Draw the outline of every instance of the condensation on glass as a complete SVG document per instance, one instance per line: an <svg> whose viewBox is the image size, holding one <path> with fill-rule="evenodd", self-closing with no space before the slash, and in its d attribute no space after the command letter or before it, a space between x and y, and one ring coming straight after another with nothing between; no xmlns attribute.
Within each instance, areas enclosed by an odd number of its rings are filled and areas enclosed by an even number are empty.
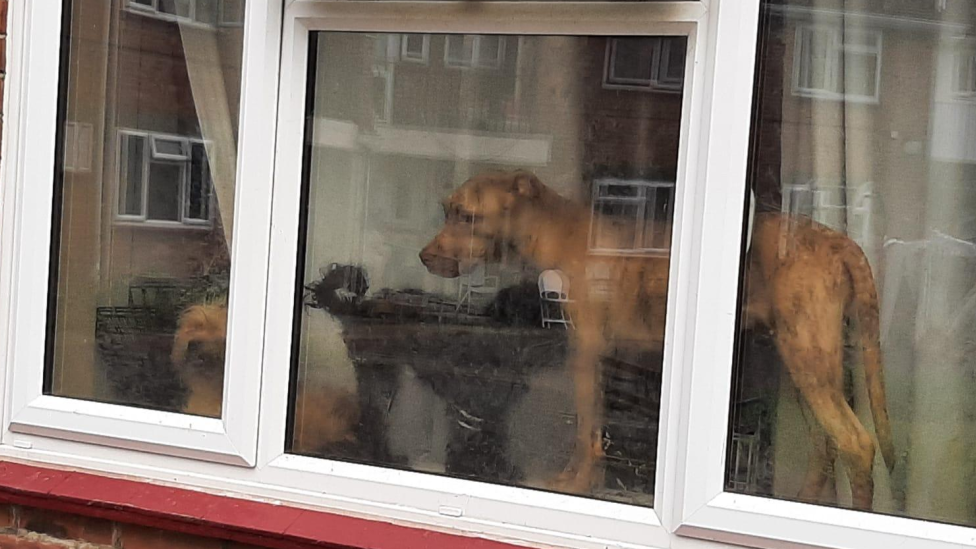
<svg viewBox="0 0 976 549"><path fill-rule="evenodd" d="M763 2L749 187L753 190L755 212L746 246L728 454L727 489L731 491L976 526L976 350L973 335L976 325L976 145L976 14L970 2L843 2L828 0Z"/></svg>
<svg viewBox="0 0 976 549"><path fill-rule="evenodd" d="M648 505L652 502L658 428L666 296L687 38L683 37L626 38L482 35L320 33L314 34L306 167L308 211L299 274L304 308L296 328L296 375L290 443L293 452Z"/></svg>
<svg viewBox="0 0 976 549"><path fill-rule="evenodd" d="M70 16L62 81L55 201L55 258L52 271L45 393L55 395L212 416L221 416L230 237L232 233L243 31L243 0L75 0L64 2Z"/></svg>

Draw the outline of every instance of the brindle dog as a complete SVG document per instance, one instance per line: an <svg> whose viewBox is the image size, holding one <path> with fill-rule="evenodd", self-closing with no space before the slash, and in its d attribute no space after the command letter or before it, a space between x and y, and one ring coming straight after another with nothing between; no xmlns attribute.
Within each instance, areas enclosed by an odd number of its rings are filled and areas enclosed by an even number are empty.
<svg viewBox="0 0 976 549"><path fill-rule="evenodd" d="M495 261L506 246L540 269L560 269L570 278L573 302L567 305L577 327L572 333L572 363L578 421L575 452L552 488L575 493L588 493L600 476L602 449L602 408L600 400L600 357L614 340L637 340L649 347L663 347L669 268L669 257L595 256L587 251L591 211L558 195L527 171L483 173L468 180L444 201L446 225L420 253L420 259L432 274L453 279L480 261ZM878 298L868 262L857 244L846 236L810 220L773 213L756 214L748 260L748 301L742 309L744 327L764 327L773 334L784 365L822 430L811 428L815 449L799 498L814 500L826 484L838 449L849 470L855 508L872 508L874 441L847 403L843 390L843 330L846 317L857 321L872 412L883 458L890 470L895 460L886 406L879 340ZM599 260L609 267L612 290L604 299L592 298L586 267ZM657 227L670 235L670 227Z"/></svg>

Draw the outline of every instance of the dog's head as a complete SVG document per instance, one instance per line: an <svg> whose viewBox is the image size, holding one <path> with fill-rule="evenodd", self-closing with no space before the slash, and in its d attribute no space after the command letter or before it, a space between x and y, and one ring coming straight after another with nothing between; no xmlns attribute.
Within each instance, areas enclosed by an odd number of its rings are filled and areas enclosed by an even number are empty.
<svg viewBox="0 0 976 549"><path fill-rule="evenodd" d="M186 309L180 317L171 355L172 362L176 367L190 366L200 368L217 368L218 373L223 368L226 339L227 309L225 305L211 304L192 306Z"/></svg>
<svg viewBox="0 0 976 549"><path fill-rule="evenodd" d="M477 175L468 180L443 202L445 224L438 234L420 251L420 259L431 273L447 278L453 278L468 271L477 263L499 261L503 247L510 244L512 219L522 205L534 203L546 190L535 174L526 171L492 172Z"/></svg>

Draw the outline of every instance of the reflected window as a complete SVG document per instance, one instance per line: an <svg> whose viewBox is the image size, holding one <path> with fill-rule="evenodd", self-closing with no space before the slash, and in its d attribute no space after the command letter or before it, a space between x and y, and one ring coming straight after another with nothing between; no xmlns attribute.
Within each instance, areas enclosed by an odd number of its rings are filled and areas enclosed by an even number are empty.
<svg viewBox="0 0 976 549"><path fill-rule="evenodd" d="M670 247L670 233L667 223L661 222L673 216L674 183L638 180L599 179L594 181L589 245L592 252L628 253L667 253Z"/></svg>
<svg viewBox="0 0 976 549"><path fill-rule="evenodd" d="M976 47L967 45L960 45L954 56L954 66L951 89L953 95L958 98L970 100L976 99Z"/></svg>
<svg viewBox="0 0 976 549"><path fill-rule="evenodd" d="M677 37L657 37L653 38L616 38L609 41L607 48L605 84L609 87L643 90L680 90L683 81L685 60L684 39Z"/></svg>
<svg viewBox="0 0 976 549"><path fill-rule="evenodd" d="M815 25L801 24L796 27L796 36L794 62L794 92L799 95L827 99L840 99L866 101L876 101L879 94L879 78L881 67L882 43L882 32L874 29L845 30L841 25Z"/></svg>
<svg viewBox="0 0 976 549"><path fill-rule="evenodd" d="M86 172L91 170L92 166L93 128L91 124L68 121L65 125L64 141L64 170L71 172Z"/></svg>
<svg viewBox="0 0 976 549"><path fill-rule="evenodd" d="M126 221L167 221L188 224L209 223L209 217L212 182L205 144L202 140L125 130L120 133L119 218Z"/></svg>
<svg viewBox="0 0 976 549"><path fill-rule="evenodd" d="M127 9L132 12L159 19L177 22L189 22L214 25L217 21L219 5L228 0L125 0ZM233 13L234 8L241 9L231 5L228 13Z"/></svg>
<svg viewBox="0 0 976 549"><path fill-rule="evenodd" d="M505 42L505 37L497 35L446 35L445 40L445 66L459 68L476 68L495 69L499 68L504 58Z"/></svg>
<svg viewBox="0 0 976 549"><path fill-rule="evenodd" d="M403 34L401 37L401 58L403 61L427 64L428 60L430 45L430 35L408 34Z"/></svg>

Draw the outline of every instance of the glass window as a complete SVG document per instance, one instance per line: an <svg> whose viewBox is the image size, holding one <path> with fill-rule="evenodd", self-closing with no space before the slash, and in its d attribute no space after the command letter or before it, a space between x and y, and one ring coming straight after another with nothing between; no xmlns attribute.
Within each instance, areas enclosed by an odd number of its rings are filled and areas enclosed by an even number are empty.
<svg viewBox="0 0 976 549"><path fill-rule="evenodd" d="M652 90L680 90L683 81L685 58L685 39L678 37L639 38L630 37L613 39L608 42L605 76L605 85L612 87Z"/></svg>
<svg viewBox="0 0 976 549"><path fill-rule="evenodd" d="M291 452L650 505L653 497L670 240L682 102L681 94L649 94L603 87L607 37L431 35L429 66L396 66L383 86L396 101L382 102L359 93L369 87L367 66L389 62L377 35L320 31L312 35L306 202L300 269L302 314L295 332L295 372L289 442ZM450 63L468 59L474 69L491 64L492 70L454 70ZM684 52L686 39L671 42Z"/></svg>
<svg viewBox="0 0 976 549"><path fill-rule="evenodd" d="M110 2L75 0L70 3L70 33L62 99L66 123L64 175L55 185L55 254L50 296L53 318L49 326L45 392L49 394L214 416L221 415L225 310L229 265L228 243L235 184L237 114L240 91L242 28L203 26L193 18L214 2L199 0L117 0ZM180 16L176 19L146 17L146 9ZM88 156L88 170L74 169ZM221 157L211 158L210 151L221 151Z"/></svg>
<svg viewBox="0 0 976 549"><path fill-rule="evenodd" d="M244 11L245 5L244 0L218 0L219 18L219 24L225 26L242 26L244 22Z"/></svg>
<svg viewBox="0 0 976 549"><path fill-rule="evenodd" d="M93 126L89 124L67 121L65 125L64 170L69 171L91 171L92 154Z"/></svg>
<svg viewBox="0 0 976 549"><path fill-rule="evenodd" d="M423 63L428 63L429 47L429 35L411 34L405 34L401 36L402 51L401 56L402 60Z"/></svg>
<svg viewBox="0 0 976 549"><path fill-rule="evenodd" d="M170 138L152 135L151 137L152 151L152 155L154 159L171 160L185 160L187 157L187 144L185 140L177 138Z"/></svg>
<svg viewBox="0 0 976 549"><path fill-rule="evenodd" d="M794 93L811 97L869 101L876 100L879 92L878 79L882 49L882 30L869 28L857 29L846 26L840 20L832 22L802 22L797 24L794 58Z"/></svg>
<svg viewBox="0 0 976 549"><path fill-rule="evenodd" d="M201 143L193 143L192 148L192 157L189 167L189 180L186 191L184 219L188 221L200 221L205 222L209 221L209 206L211 195L210 169L207 160L205 146Z"/></svg>
<svg viewBox="0 0 976 549"><path fill-rule="evenodd" d="M741 284L741 313L733 387L726 489L736 492L857 509L976 527L976 478L972 473L976 444L976 401L974 397L976 281L976 154L971 137L976 130L976 107L967 93L972 77L974 14L965 2L885 2L838 10L836 1L763 1L750 174L755 214L751 219Z"/></svg>
<svg viewBox="0 0 976 549"><path fill-rule="evenodd" d="M119 216L144 216L143 202L143 192L145 177L145 157L146 153L144 136L125 133L121 135L120 159Z"/></svg>
<svg viewBox="0 0 976 549"><path fill-rule="evenodd" d="M211 26L219 24L224 25L239 26L243 21L243 5L242 0L121 0L129 11L162 20L188 22ZM218 16L224 17L218 21Z"/></svg>
<svg viewBox="0 0 976 549"><path fill-rule="evenodd" d="M148 198L147 218L151 220L176 221L180 220L178 208L180 200L180 191L184 184L184 174L181 165L173 162L151 161L149 165L149 170L147 194Z"/></svg>
<svg viewBox="0 0 976 549"><path fill-rule="evenodd" d="M455 67L469 67L473 65L475 46L475 41L478 40L478 36L467 35L450 35L445 38L445 65Z"/></svg>

